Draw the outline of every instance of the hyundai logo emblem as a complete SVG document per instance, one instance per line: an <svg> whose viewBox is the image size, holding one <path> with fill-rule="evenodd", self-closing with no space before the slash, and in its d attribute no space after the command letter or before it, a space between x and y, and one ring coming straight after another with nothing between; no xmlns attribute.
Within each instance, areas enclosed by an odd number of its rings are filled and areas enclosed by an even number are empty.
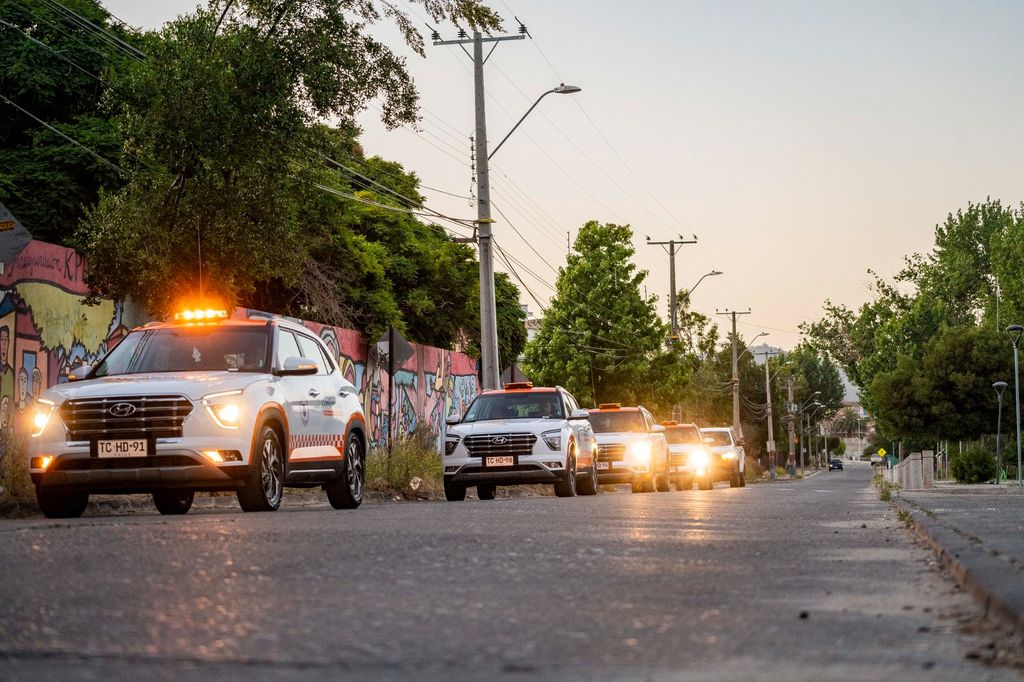
<svg viewBox="0 0 1024 682"><path fill-rule="evenodd" d="M508 440L508 438L504 436L497 436L492 438L491 442L496 445L500 445L505 444Z"/></svg>
<svg viewBox="0 0 1024 682"><path fill-rule="evenodd" d="M108 410L111 415L117 417L127 417L132 415L136 412L136 408L133 404L124 402L116 403Z"/></svg>

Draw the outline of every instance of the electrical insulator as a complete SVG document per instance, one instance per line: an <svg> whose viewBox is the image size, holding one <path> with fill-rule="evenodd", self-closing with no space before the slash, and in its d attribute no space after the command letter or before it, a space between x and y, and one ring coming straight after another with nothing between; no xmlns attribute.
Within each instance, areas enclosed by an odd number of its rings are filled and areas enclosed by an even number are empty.
<svg viewBox="0 0 1024 682"><path fill-rule="evenodd" d="M468 37L464 29L460 28L458 32L458 36L460 39L464 39Z"/></svg>
<svg viewBox="0 0 1024 682"><path fill-rule="evenodd" d="M432 39L434 42L438 42L442 39L438 31L434 30L432 33Z"/></svg>
<svg viewBox="0 0 1024 682"><path fill-rule="evenodd" d="M528 31L526 26L524 24L520 23L518 31L520 35L528 35Z"/></svg>

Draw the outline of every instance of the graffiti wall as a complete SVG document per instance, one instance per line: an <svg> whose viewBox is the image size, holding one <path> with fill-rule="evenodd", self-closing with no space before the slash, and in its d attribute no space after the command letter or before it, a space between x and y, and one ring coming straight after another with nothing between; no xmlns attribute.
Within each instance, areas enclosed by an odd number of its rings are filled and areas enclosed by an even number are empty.
<svg viewBox="0 0 1024 682"><path fill-rule="evenodd" d="M133 305L106 300L92 306L83 304L88 290L84 282L85 265L83 258L71 249L34 240L12 262L4 264L0 279L0 427L16 426L44 389L54 384L65 382L70 371L80 365L94 362L133 327L146 321L144 313Z"/></svg>
<svg viewBox="0 0 1024 682"><path fill-rule="evenodd" d="M319 336L332 351L346 377L358 388L373 444L384 447L389 432L400 438L421 425L436 433L438 449L442 446L447 416L462 415L478 391L477 360L465 354L412 343L414 351L412 357L396 369L394 380L395 395L390 416L388 412L388 396L389 380L386 363L378 363L376 355L357 331L298 320L292 320L304 325ZM240 318L269 317L268 313L249 309L238 309L233 316Z"/></svg>
<svg viewBox="0 0 1024 682"><path fill-rule="evenodd" d="M51 385L66 382L71 369L97 361L131 329L151 319L138 305L102 300L95 305L86 305L85 260L72 249L33 240L14 261L5 264L0 275L0 427L18 426L40 394ZM463 413L477 392L476 360L464 354L413 344L414 354L395 373L395 398L390 416L388 412L388 375L357 331L312 323L302 322L322 339L333 352L347 378L359 389L374 445L384 445L389 431L401 437L422 424L438 435L438 447L443 439L446 416ZM267 313L239 308L234 317L268 317Z"/></svg>

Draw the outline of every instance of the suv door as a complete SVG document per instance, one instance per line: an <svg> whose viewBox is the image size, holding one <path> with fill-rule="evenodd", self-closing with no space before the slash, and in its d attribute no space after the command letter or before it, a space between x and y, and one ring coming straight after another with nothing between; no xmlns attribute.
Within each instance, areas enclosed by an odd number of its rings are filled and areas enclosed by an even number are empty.
<svg viewBox="0 0 1024 682"><path fill-rule="evenodd" d="M320 418L315 415L322 409L318 396L322 393L317 375L281 376L276 384L282 395L282 400L288 421L290 436L287 446L289 462L317 457L314 435L319 432ZM275 367L281 368L288 357L304 357L295 333L289 329L277 328L275 343Z"/></svg>

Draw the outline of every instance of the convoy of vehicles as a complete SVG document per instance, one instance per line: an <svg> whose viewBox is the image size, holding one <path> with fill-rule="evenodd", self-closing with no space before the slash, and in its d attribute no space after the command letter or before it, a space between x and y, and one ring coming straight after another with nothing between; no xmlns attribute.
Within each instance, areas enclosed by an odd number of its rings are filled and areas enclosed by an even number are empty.
<svg viewBox="0 0 1024 682"><path fill-rule="evenodd" d="M51 387L37 401L30 447L30 473L42 512L51 519L81 516L91 493L149 493L161 514L187 514L197 491L234 491L244 511L273 511L281 505L285 486L323 487L333 508L352 509L361 505L364 485L365 425L355 387L343 377L328 348L305 327L279 319L228 320L225 311L203 310L182 312L173 323L151 323L130 332L95 366L75 369L70 382Z"/></svg>
<svg viewBox="0 0 1024 682"><path fill-rule="evenodd" d="M700 429L709 452L710 466L709 470L711 484L718 481L728 481L731 487L745 487L745 454L742 442L738 441L731 427L712 427Z"/></svg>
<svg viewBox="0 0 1024 682"><path fill-rule="evenodd" d="M623 407L617 403L603 403L595 410L590 410L590 419L598 444L598 479L601 484L629 483L634 493L669 490L670 478L667 440L664 434L665 428L656 422L650 413L643 407Z"/></svg>
<svg viewBox="0 0 1024 682"><path fill-rule="evenodd" d="M484 501L494 499L497 487L524 484L552 484L557 496L595 495L598 490L597 445L587 411L580 408L574 397L561 387L547 388L535 387L529 382L507 383L504 389L481 392L472 402L464 415L449 417L443 461L445 497L450 501L464 500L468 486L476 486L477 496Z"/></svg>

